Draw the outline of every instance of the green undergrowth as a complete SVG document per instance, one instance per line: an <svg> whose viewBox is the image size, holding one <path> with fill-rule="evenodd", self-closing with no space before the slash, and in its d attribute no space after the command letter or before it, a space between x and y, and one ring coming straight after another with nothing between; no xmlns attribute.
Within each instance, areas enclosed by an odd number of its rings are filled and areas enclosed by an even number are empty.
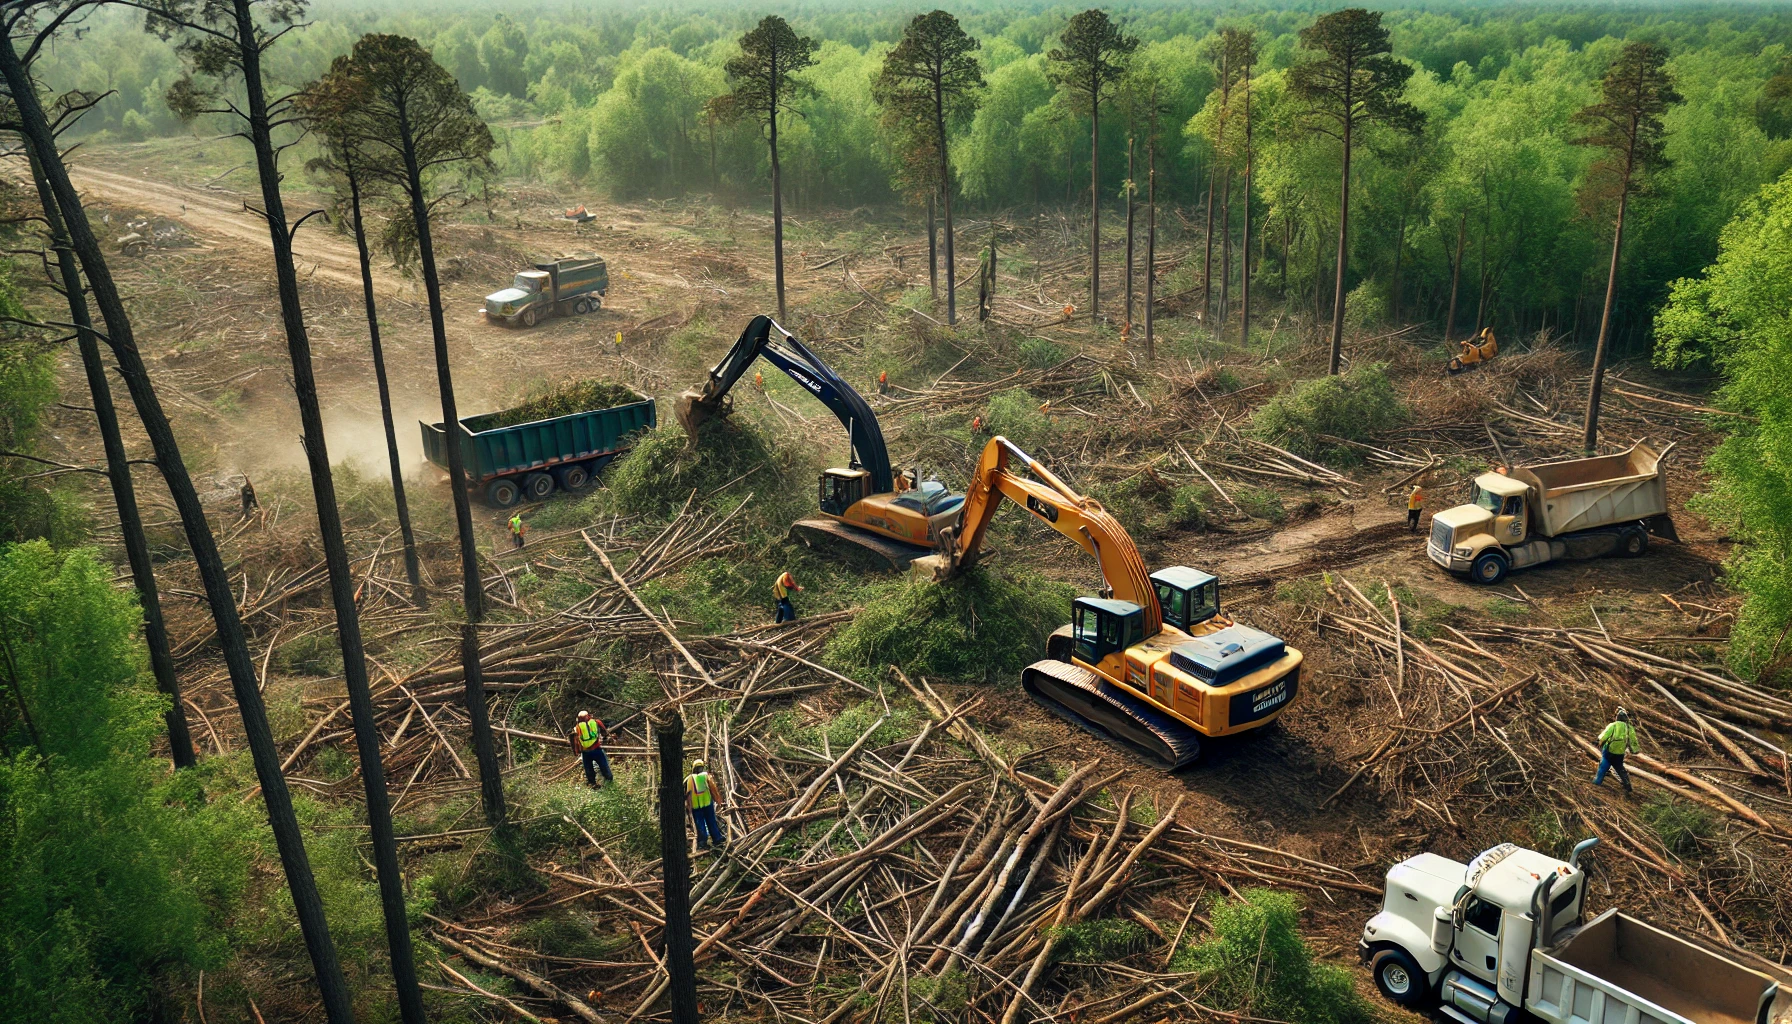
<svg viewBox="0 0 1792 1024"><path fill-rule="evenodd" d="M879 674L891 663L907 672L939 679L990 682L1013 675L1042 655L1046 636L1065 621L1074 589L1026 571L1002 572L976 566L958 579L942 584L909 577L876 586L866 595L863 611L831 640L826 650L830 661L853 672Z"/></svg>
<svg viewBox="0 0 1792 1024"><path fill-rule="evenodd" d="M696 444L689 444L685 431L677 423L664 423L640 435L634 447L610 467L605 475L607 503L618 513L660 515L678 510L694 494L698 505L707 505L738 492L755 491L763 494L789 483L796 458L793 447L780 441L738 415L708 421L700 428Z"/></svg>
<svg viewBox="0 0 1792 1024"><path fill-rule="evenodd" d="M1716 830L1716 821L1711 812L1700 806L1659 793L1650 797L1639 810L1639 814L1657 835L1666 849L1679 856L1688 856L1698 853L1703 840L1708 839Z"/></svg>
<svg viewBox="0 0 1792 1024"><path fill-rule="evenodd" d="M1332 437L1356 442L1405 422L1410 416L1383 364L1365 364L1342 374L1293 383L1252 414L1251 431L1257 436L1308 458L1325 457L1346 466L1360 461L1354 450L1327 439Z"/></svg>
<svg viewBox="0 0 1792 1024"><path fill-rule="evenodd" d="M1093 488L1093 495L1132 532L1142 538L1166 531L1203 529L1208 523L1208 511L1215 499L1211 488L1201 485L1173 485L1150 473L1141 473L1115 484Z"/></svg>
<svg viewBox="0 0 1792 1024"><path fill-rule="evenodd" d="M1257 888L1244 891L1242 900L1216 898L1211 909L1213 935L1201 944L1178 951L1172 961L1172 970L1200 972L1206 987L1206 1002L1216 1008L1260 1018L1316 1024L1368 1024L1378 1018L1374 1010L1356 990L1351 973L1342 967L1317 961L1299 929L1300 903L1292 893Z"/></svg>
<svg viewBox="0 0 1792 1024"><path fill-rule="evenodd" d="M1084 964L1106 964L1150 949L1152 938L1145 928L1133 921L1110 918L1101 918L1054 929L1053 959Z"/></svg>

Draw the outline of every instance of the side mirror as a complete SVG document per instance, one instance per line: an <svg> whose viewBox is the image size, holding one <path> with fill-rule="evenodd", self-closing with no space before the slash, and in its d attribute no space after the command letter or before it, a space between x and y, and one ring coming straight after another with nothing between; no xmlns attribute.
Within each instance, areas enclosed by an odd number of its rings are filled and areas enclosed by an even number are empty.
<svg viewBox="0 0 1792 1024"><path fill-rule="evenodd" d="M1434 911L1431 934L1431 947L1433 952L1440 956L1447 955L1453 943L1454 919L1451 910L1445 907L1438 907Z"/></svg>

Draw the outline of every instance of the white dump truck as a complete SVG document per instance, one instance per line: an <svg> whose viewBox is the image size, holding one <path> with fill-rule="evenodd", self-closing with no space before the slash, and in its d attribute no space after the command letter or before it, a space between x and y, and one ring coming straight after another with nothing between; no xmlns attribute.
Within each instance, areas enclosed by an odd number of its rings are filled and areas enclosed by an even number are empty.
<svg viewBox="0 0 1792 1024"><path fill-rule="evenodd" d="M1792 998L1774 977L1612 909L1585 921L1585 877L1579 858L1597 839L1579 844L1567 862L1508 843L1485 851L1467 865L1429 852L1402 861L1387 872L1383 909L1366 924L1358 948L1383 996L1411 1008L1434 1005L1443 1017L1465 1024L1514 1024L1528 1016L1552 1024L1792 1024Z"/></svg>
<svg viewBox="0 0 1792 1024"><path fill-rule="evenodd" d="M1639 443L1622 453L1486 472L1475 479L1471 502L1435 514L1426 552L1435 563L1484 585L1500 582L1510 570L1529 568L1554 560L1595 558L1613 554L1634 558L1646 552L1651 534L1678 540L1667 510L1666 483L1660 466L1671 446L1659 454Z"/></svg>

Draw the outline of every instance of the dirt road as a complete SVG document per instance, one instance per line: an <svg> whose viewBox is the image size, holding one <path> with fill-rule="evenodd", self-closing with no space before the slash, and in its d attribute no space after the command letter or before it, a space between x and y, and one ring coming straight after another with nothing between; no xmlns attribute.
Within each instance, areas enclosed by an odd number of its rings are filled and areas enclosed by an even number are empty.
<svg viewBox="0 0 1792 1024"><path fill-rule="evenodd" d="M268 230L261 215L248 209L245 203L259 203L259 197L231 191L189 188L161 181L76 165L70 169L76 185L88 198L132 214L139 213L182 222L206 243L234 250L247 247L272 274ZM353 243L318 217L305 224L293 239L299 279L323 278L338 285L359 290L361 283L359 261ZM381 296L408 296L412 285L376 265L374 271L376 292ZM288 204L288 218L297 219L311 208Z"/></svg>

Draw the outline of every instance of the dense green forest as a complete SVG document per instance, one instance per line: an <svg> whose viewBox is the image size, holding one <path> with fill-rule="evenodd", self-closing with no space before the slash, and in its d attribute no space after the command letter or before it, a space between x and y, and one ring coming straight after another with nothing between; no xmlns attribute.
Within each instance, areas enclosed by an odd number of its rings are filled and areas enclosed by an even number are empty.
<svg viewBox="0 0 1792 1024"><path fill-rule="evenodd" d="M1663 43L1682 102L1666 114L1668 166L1652 177L1630 214L1616 313L1615 352L1646 353L1650 319L1675 279L1695 273L1715 257L1719 230L1753 192L1792 165L1792 98L1785 86L1792 13L1751 6L1526 7L1447 4L1387 10L1394 56L1415 66L1405 97L1426 115L1419 137L1373 132L1356 154L1349 283L1357 318L1445 316L1458 231L1464 240L1457 327L1529 332L1547 326L1587 344L1597 330L1610 237L1609 218L1591 215L1587 172L1598 153L1577 144L1573 113L1596 98L1599 79L1627 38ZM767 192L768 156L754 125L719 122L706 104L727 89L723 68L758 9L527 5L496 13L454 5L399 11L335 4L314 7L309 27L270 52L269 75L291 85L313 79L362 32L375 29L417 36L471 93L494 129L501 171L566 188L569 199L593 192L623 199L709 194L758 202ZM1126 89L1104 120L1101 161L1103 201L1120 201L1129 137L1142 149L1155 129L1160 200L1196 208L1233 154L1216 152L1213 34L1222 25L1256 30L1260 49L1251 115L1258 168L1249 200L1257 225L1258 272L1289 295L1327 302L1337 218L1337 142L1298 123L1284 84L1300 53L1297 33L1319 10L1305 6L1174 7L1154 4L1113 9L1124 31L1140 40ZM1088 121L1050 79L1047 54L1072 11L1022 5L960 12L987 81L972 111L950 126L957 201L971 211L1086 202L1089 177ZM797 210L898 203L897 156L873 91L883 60L914 11L833 5L786 9L792 24L820 44L781 142L786 200ZM47 83L110 93L82 127L128 139L187 131L161 97L178 72L173 48L143 34L135 16L116 10L93 16L78 42L63 39L41 64ZM1141 97L1147 81L1157 86L1157 117Z"/></svg>

